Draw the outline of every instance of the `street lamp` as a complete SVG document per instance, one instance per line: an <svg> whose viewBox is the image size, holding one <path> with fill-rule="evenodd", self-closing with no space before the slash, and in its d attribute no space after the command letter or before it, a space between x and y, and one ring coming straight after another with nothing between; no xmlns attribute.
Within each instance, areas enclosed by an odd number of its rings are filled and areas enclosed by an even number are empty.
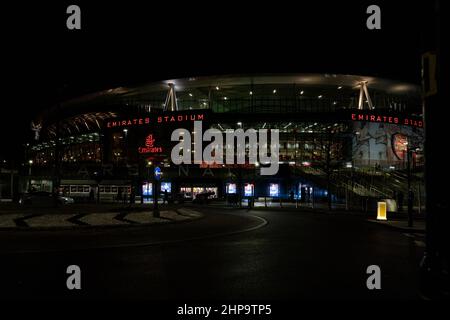
<svg viewBox="0 0 450 320"><path fill-rule="evenodd" d="M160 214L158 206L158 200L159 188L158 181L161 177L162 173L160 168L155 164L153 167L153 197L154 201L153 210L153 216L159 218Z"/></svg>
<svg viewBox="0 0 450 320"><path fill-rule="evenodd" d="M295 207L298 208L298 195L299 191L298 188L297 173L297 131L296 127L293 131L294 137L294 170L293 168L294 176L294 189L293 187L295 194Z"/></svg>
<svg viewBox="0 0 450 320"><path fill-rule="evenodd" d="M413 196L411 188L411 159L412 153L414 150L414 148L407 146L407 175L408 195L408 227L412 227L413 225Z"/></svg>
<svg viewBox="0 0 450 320"><path fill-rule="evenodd" d="M407 140L403 144L405 148L404 151L404 159L405 157L405 152L406 154L406 158L407 180L407 189L408 195L407 199L408 203L407 202L408 209L407 207L408 213L408 227L412 227L413 225L413 212L412 208L413 204L412 205L413 197L411 187L411 161L410 159L412 154L416 149L409 144Z"/></svg>
<svg viewBox="0 0 450 320"><path fill-rule="evenodd" d="M29 191L31 191L31 170L33 162L34 161L30 159L28 162L29 166L29 170L28 175L29 176L28 187Z"/></svg>
<svg viewBox="0 0 450 320"><path fill-rule="evenodd" d="M124 148L122 149L125 154L125 160L127 165L128 163L128 129L126 128L123 129L124 139L124 145L123 143Z"/></svg>
<svg viewBox="0 0 450 320"><path fill-rule="evenodd" d="M158 180L162 178L161 177L162 173L160 168L155 164L154 165L152 161L148 160L147 162L148 174L148 181L152 181L153 201L153 216L158 219L160 215L158 205L158 190L159 192Z"/></svg>
<svg viewBox="0 0 450 320"><path fill-rule="evenodd" d="M141 204L144 204L144 197L147 197L149 194L149 185L151 180L152 182L151 175L151 171L152 161L148 160L147 159L145 166L147 169L147 174L143 180L144 182L145 180L145 185L146 195L144 189L141 190Z"/></svg>
<svg viewBox="0 0 450 320"><path fill-rule="evenodd" d="M257 171L260 165L258 161L255 162L254 180L252 186L251 185L252 190L251 193L252 191L251 197L252 205L254 208L255 198L256 200L256 195L255 195L257 179L258 175L258 171Z"/></svg>

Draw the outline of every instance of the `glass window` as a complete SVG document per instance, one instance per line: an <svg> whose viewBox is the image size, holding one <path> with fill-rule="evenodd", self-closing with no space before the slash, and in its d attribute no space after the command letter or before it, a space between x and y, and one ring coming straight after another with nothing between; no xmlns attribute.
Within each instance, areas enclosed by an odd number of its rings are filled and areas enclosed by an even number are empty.
<svg viewBox="0 0 450 320"><path fill-rule="evenodd" d="M236 184L234 183L227 183L226 188L226 193L229 194L236 194Z"/></svg>
<svg viewBox="0 0 450 320"><path fill-rule="evenodd" d="M206 190L206 192L208 192L212 194L207 197L209 198L217 198L218 190L218 188L216 187L207 187Z"/></svg>
<svg viewBox="0 0 450 320"><path fill-rule="evenodd" d="M147 183L143 183L142 188L142 194L145 196L151 196L153 194L152 191L152 183L151 183L145 182Z"/></svg>
<svg viewBox="0 0 450 320"><path fill-rule="evenodd" d="M169 193L171 193L171 182L162 182L161 185L161 192L164 192L165 190Z"/></svg>
<svg viewBox="0 0 450 320"><path fill-rule="evenodd" d="M269 190L269 195L272 197L278 197L279 195L279 185L277 184L272 183L271 185L270 183Z"/></svg>
<svg viewBox="0 0 450 320"><path fill-rule="evenodd" d="M245 184L244 191L244 196L253 196L254 189L254 185L252 184Z"/></svg>
<svg viewBox="0 0 450 320"><path fill-rule="evenodd" d="M192 197L192 188L188 187L181 187L180 189L180 193L183 193L185 198Z"/></svg>

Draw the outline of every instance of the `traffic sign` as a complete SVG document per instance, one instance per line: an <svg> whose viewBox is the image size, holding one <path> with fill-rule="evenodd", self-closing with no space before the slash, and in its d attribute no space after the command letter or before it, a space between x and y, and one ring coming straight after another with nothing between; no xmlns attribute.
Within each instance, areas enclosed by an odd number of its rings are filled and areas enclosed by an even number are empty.
<svg viewBox="0 0 450 320"><path fill-rule="evenodd" d="M155 179L160 180L162 175L162 171L161 171L160 167L155 167L154 172Z"/></svg>

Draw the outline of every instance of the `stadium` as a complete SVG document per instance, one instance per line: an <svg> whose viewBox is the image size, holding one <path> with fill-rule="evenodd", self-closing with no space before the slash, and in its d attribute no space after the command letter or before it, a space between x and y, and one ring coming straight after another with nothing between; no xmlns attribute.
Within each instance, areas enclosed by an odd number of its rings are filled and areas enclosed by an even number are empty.
<svg viewBox="0 0 450 320"><path fill-rule="evenodd" d="M56 190L79 201L120 201L129 197L144 202L151 202L155 183L153 171L156 166L163 171L157 189L185 201L194 200L201 194L207 194L208 198L227 199L263 198L267 201L297 201L304 203L330 202L334 205L365 205L372 200L395 198L398 193L416 192L415 205L420 207L424 202L423 187L423 132L422 105L419 86L380 78L351 75L321 74L272 74L268 75L241 75L198 77L162 81L138 86L113 88L83 96L50 107L39 115L31 124L31 139L25 146L24 160L18 192L30 190L47 191ZM194 121L202 121L203 128L214 128L224 132L229 129L279 129L279 170L275 176L260 176L257 164L205 164L176 165L171 162L170 153L174 143L171 139L171 133L178 128L193 130ZM191 152L196 152L193 144Z"/></svg>

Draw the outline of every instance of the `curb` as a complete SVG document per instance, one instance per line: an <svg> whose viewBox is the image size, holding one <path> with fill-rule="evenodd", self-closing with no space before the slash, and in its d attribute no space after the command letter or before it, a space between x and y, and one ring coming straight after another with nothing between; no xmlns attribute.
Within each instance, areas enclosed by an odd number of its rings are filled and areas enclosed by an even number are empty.
<svg viewBox="0 0 450 320"><path fill-rule="evenodd" d="M406 227L402 227L391 225L386 223L382 223L375 220L367 219L365 220L370 223L375 224L382 226L402 232L412 233L425 234L426 232L426 230L412 227L413 228Z"/></svg>
<svg viewBox="0 0 450 320"><path fill-rule="evenodd" d="M173 211L180 215L185 216L191 218L180 221L168 219L164 219L168 221L161 222L139 223L136 222L119 225L109 225L103 224L96 225L82 224L70 226L41 226L35 227L27 226L5 227L0 227L0 231L23 231L27 232L42 231L53 231L76 230L110 229L125 228L129 228L144 227L160 225L186 223L198 220L204 218L204 214L196 211L199 215L198 217L194 217L182 214L178 210L180 209L174 209ZM81 217L85 216L90 214L77 214ZM117 216L121 215L125 212L118 212ZM109 211L104 213L110 213ZM27 218L32 216L26 216Z"/></svg>

